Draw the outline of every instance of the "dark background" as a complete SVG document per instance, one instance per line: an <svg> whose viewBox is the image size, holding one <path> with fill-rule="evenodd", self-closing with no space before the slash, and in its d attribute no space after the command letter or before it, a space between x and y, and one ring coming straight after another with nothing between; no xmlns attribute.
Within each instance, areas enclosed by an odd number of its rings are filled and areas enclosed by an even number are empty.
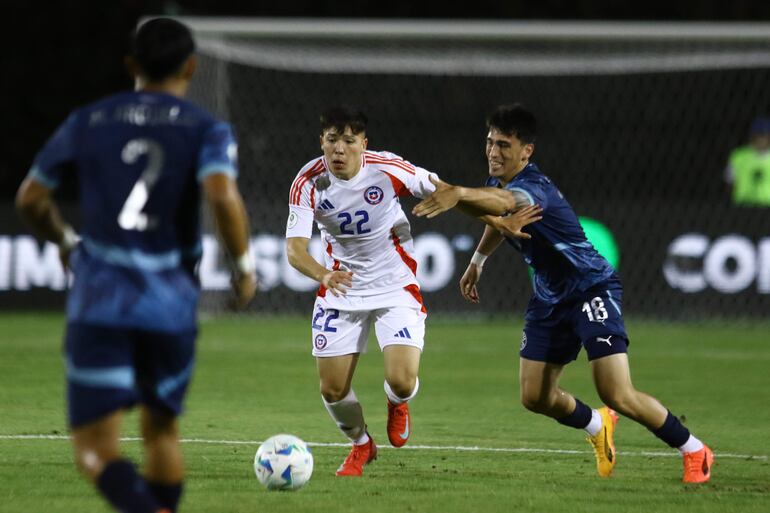
<svg viewBox="0 0 770 513"><path fill-rule="evenodd" d="M224 112L238 134L241 169L239 184L248 202L255 235L281 235L285 226L286 194L297 167L319 153L313 138L296 139L297 127L315 126L318 111L339 95L339 83L345 83L347 103L364 106L371 120L370 148L392 150L456 183L477 184L470 171L484 169L482 114L513 98L530 106L541 120L536 161L568 197L578 213L605 223L615 235L622 254L619 271L630 294L624 305L630 313L666 318L762 317L770 307L766 286L770 265L766 210L731 206L722 177L727 154L744 140L753 116L770 113L770 68L759 66L600 74L456 76L405 74L320 73L304 69L284 70L228 62ZM0 4L0 11L6 15L0 79L3 124L0 136L0 223L10 235L0 239L0 251L25 233L10 203L38 148L73 108L132 85L121 62L138 19L148 15L485 19L494 20L629 20L770 21L770 2L672 2L666 6L620 7L609 1L474 2L472 13L452 5L439 12L405 2L367 3L298 2L267 8L252 2L224 1L211 8L206 2L122 1ZM713 242L732 233L750 245L755 266L750 285L736 292L722 293L712 286L696 293L684 293L665 281L661 267L670 260L669 244L683 233L701 233ZM526 272L509 273L510 259L496 259L486 272L507 277L490 283L485 292L485 312L522 310L530 291ZM305 311L308 294L281 285L260 295L252 307L261 312ZM466 312L468 308L458 294L445 293L457 282L472 249L455 250L457 268L449 286L424 294L433 311ZM64 294L41 286L0 295L0 308L60 305ZM414 220L415 235L435 231L449 238L479 234L473 220L450 214L435 221ZM192 99L209 109L212 87L219 92L219 84L202 70L215 65L212 57L201 51L201 79L194 82ZM708 258L704 255L675 261L680 272L701 273ZM673 40L652 48L633 46L633 50L704 49L691 42ZM599 45L571 41L566 48L576 56L607 50ZM712 41L704 48L720 52L742 48ZM214 310L224 303L224 294L212 292L209 307ZM736 261L728 259L721 270L728 276L736 273ZM768 52L767 42L760 42L755 51ZM66 199L75 193L66 187L60 194Z"/></svg>
<svg viewBox="0 0 770 513"><path fill-rule="evenodd" d="M543 0L536 2L522 0L459 2L446 2L439 10L428 7L427 3L402 1L375 2L301 1L274 3L253 1L221 0L217 2L148 0L56 1L20 1L4 2L0 7L3 17L0 87L2 102L2 133L0 137L0 200L12 198L18 185L30 166L36 150L74 107L132 85L122 65L122 57L126 52L131 31L141 16L152 15L251 16L351 17L472 19L651 20L754 21L770 20L770 2L743 0L722 1L692 0L673 2L648 2L638 5L610 0Z"/></svg>

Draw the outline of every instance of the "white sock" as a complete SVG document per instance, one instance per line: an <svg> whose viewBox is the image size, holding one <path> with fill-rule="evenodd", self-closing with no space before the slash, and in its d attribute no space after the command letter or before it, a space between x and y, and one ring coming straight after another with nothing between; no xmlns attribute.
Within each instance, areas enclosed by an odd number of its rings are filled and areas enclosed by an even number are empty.
<svg viewBox="0 0 770 513"><path fill-rule="evenodd" d="M413 390L409 396L405 398L401 398L395 394L387 381L388 380L384 381L384 390L387 397L390 402L394 404L400 404L405 403L409 401L415 397L419 389L419 378L417 377L415 381L415 385Z"/></svg>
<svg viewBox="0 0 770 513"><path fill-rule="evenodd" d="M679 447L678 449L682 455L683 454L692 452L696 452L702 449L704 445L701 441L692 435L691 434L685 444Z"/></svg>
<svg viewBox="0 0 770 513"><path fill-rule="evenodd" d="M600 414L596 409L592 409L592 416L590 421L588 425L583 428L590 436L594 436L599 433L602 427L602 418Z"/></svg>
<svg viewBox="0 0 770 513"><path fill-rule="evenodd" d="M369 438L367 434L361 405L358 400L352 388L346 397L336 402L329 403L322 397L325 407L342 432L355 444L360 445L368 442Z"/></svg>

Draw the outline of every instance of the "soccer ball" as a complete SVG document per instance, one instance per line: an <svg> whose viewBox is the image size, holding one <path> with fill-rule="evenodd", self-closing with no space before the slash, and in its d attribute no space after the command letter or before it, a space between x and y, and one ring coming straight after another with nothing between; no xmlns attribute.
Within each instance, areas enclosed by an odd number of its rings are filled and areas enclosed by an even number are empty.
<svg viewBox="0 0 770 513"><path fill-rule="evenodd" d="M279 434L269 438L258 448L254 460L254 469L258 480L266 487L271 490L295 490L300 488L308 482L312 474L313 468L313 457L306 443L296 436L285 434Z"/></svg>

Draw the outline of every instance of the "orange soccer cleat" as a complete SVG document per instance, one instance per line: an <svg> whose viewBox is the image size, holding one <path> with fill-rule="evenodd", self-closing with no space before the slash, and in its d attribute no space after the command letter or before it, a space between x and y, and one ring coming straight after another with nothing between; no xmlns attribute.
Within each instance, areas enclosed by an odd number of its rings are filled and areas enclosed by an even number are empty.
<svg viewBox="0 0 770 513"><path fill-rule="evenodd" d="M369 441L365 444L353 446L349 454L336 472L336 476L345 476L358 477L362 476L363 470L363 466L369 463L377 458L377 448L371 436L369 436Z"/></svg>
<svg viewBox="0 0 770 513"><path fill-rule="evenodd" d="M602 418L602 426L599 432L594 436L587 437L587 440L593 447L597 464L597 468L598 474L602 477L606 477L610 476L616 463L617 457L613 439L613 435L618 419L618 415L610 408L605 406L597 410Z"/></svg>
<svg viewBox="0 0 770 513"><path fill-rule="evenodd" d="M407 403L395 404L388 400L388 408L387 431L389 440L392 446L398 448L406 444L410 436L411 424L409 409Z"/></svg>
<svg viewBox="0 0 770 513"><path fill-rule="evenodd" d="M698 451L691 452L683 454L684 468L683 482L688 483L703 483L709 481L711 474L711 469L714 459L713 451L705 445Z"/></svg>

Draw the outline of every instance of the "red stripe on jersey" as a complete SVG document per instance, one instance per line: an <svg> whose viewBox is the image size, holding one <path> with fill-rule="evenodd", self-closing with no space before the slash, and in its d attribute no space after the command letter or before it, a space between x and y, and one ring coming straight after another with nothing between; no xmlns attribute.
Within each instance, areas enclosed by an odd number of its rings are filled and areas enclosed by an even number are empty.
<svg viewBox="0 0 770 513"><path fill-rule="evenodd" d="M421 306L421 312L426 313L428 312L424 304L419 288L416 284L411 284L404 287L404 289L412 295L418 302Z"/></svg>
<svg viewBox="0 0 770 513"><path fill-rule="evenodd" d="M314 177L322 173L324 170L318 170L309 175L301 177L301 181L296 185L298 185L296 189L293 193L293 197L291 203L292 204L299 205L301 200L302 190L306 182L310 180Z"/></svg>
<svg viewBox="0 0 770 513"><path fill-rule="evenodd" d="M407 162L402 159L393 159L381 156L381 155L370 153L365 154L365 159L367 163L393 165L402 169L413 175L415 167L412 164Z"/></svg>
<svg viewBox="0 0 770 513"><path fill-rule="evenodd" d="M417 266L417 262L407 253L401 245L400 240L396 234L394 229L391 229L391 237L394 244L396 250L404 262L409 268L412 272L412 273L416 275Z"/></svg>
<svg viewBox="0 0 770 513"><path fill-rule="evenodd" d="M324 285L320 285L320 286L317 292L317 297L325 297L327 289ZM333 265L332 270L334 271L339 270L340 266L340 261L335 259ZM331 243L327 243L327 247L326 252L331 258L332 252L332 247Z"/></svg>
<svg viewBox="0 0 770 513"><path fill-rule="evenodd" d="M407 167L403 161L384 160L374 159L368 159L369 163L377 165L377 164L382 165L390 165L398 168L403 170L408 173L414 175L415 173L414 169Z"/></svg>
<svg viewBox="0 0 770 513"><path fill-rule="evenodd" d="M293 195L295 193L297 188L298 182L310 174L315 172L324 167L323 159L319 158L317 162L314 164L302 174L295 178L291 190Z"/></svg>
<svg viewBox="0 0 770 513"><path fill-rule="evenodd" d="M316 188L315 185L313 185L310 192L310 197L311 209L315 210L314 209L315 207L314 197Z"/></svg>
<svg viewBox="0 0 770 513"><path fill-rule="evenodd" d="M290 204L299 205L299 200L300 200L302 188L306 182L314 176L321 173L324 168L323 160L320 160L308 170L294 180L290 193Z"/></svg>
<svg viewBox="0 0 770 513"><path fill-rule="evenodd" d="M299 177L294 183L290 197L291 199L290 203L293 204L299 205L301 197L302 189L307 181L313 177L323 172L324 168L322 162L319 169L318 164Z"/></svg>
<svg viewBox="0 0 770 513"><path fill-rule="evenodd" d="M394 189L395 194L397 197L410 196L412 195L410 190L406 187L404 183L396 177L386 171L380 170L384 173L389 177Z"/></svg>

